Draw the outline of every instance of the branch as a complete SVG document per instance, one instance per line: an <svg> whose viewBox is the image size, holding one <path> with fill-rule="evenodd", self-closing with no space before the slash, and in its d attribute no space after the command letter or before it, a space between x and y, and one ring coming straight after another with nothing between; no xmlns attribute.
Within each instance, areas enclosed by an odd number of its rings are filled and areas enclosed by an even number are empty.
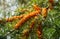
<svg viewBox="0 0 60 39"><path fill-rule="evenodd" d="M37 29L36 33L37 32L38 39L41 39L42 35L42 24L40 23L42 23L41 21L38 25Z"/></svg>
<svg viewBox="0 0 60 39"><path fill-rule="evenodd" d="M11 22L17 19L20 19L24 17L24 15L19 15L21 16L14 16L10 18L8 18L7 17L6 22Z"/></svg>
<svg viewBox="0 0 60 39"><path fill-rule="evenodd" d="M20 26L24 23L30 18L34 16L36 16L36 15L41 13L41 10L39 10L37 11L31 12L31 13L25 16L16 24L14 28L17 29L20 27L22 27Z"/></svg>

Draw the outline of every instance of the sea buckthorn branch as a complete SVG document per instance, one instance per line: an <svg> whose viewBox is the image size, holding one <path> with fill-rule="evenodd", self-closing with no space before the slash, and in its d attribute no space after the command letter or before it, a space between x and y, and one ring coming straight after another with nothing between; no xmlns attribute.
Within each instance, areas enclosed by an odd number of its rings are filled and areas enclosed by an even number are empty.
<svg viewBox="0 0 60 39"><path fill-rule="evenodd" d="M43 22L39 22L36 32L38 37L38 39L41 39L42 37L42 24L41 23Z"/></svg>
<svg viewBox="0 0 60 39"><path fill-rule="evenodd" d="M24 15L19 15L21 16L14 16L10 18L6 18L6 22L11 22L17 19L20 19L24 17Z"/></svg>
<svg viewBox="0 0 60 39"><path fill-rule="evenodd" d="M16 24L14 28L17 29L20 27L22 27L20 26L24 23L30 18L37 15L37 14L41 14L41 10L37 10L39 11L35 11L30 13L25 16Z"/></svg>
<svg viewBox="0 0 60 39"><path fill-rule="evenodd" d="M3 22L7 23L5 22L11 22L17 19L19 19L23 18L25 14L18 16L14 16L10 18L8 18L4 19L7 21L0 20L0 23L5 23Z"/></svg>

